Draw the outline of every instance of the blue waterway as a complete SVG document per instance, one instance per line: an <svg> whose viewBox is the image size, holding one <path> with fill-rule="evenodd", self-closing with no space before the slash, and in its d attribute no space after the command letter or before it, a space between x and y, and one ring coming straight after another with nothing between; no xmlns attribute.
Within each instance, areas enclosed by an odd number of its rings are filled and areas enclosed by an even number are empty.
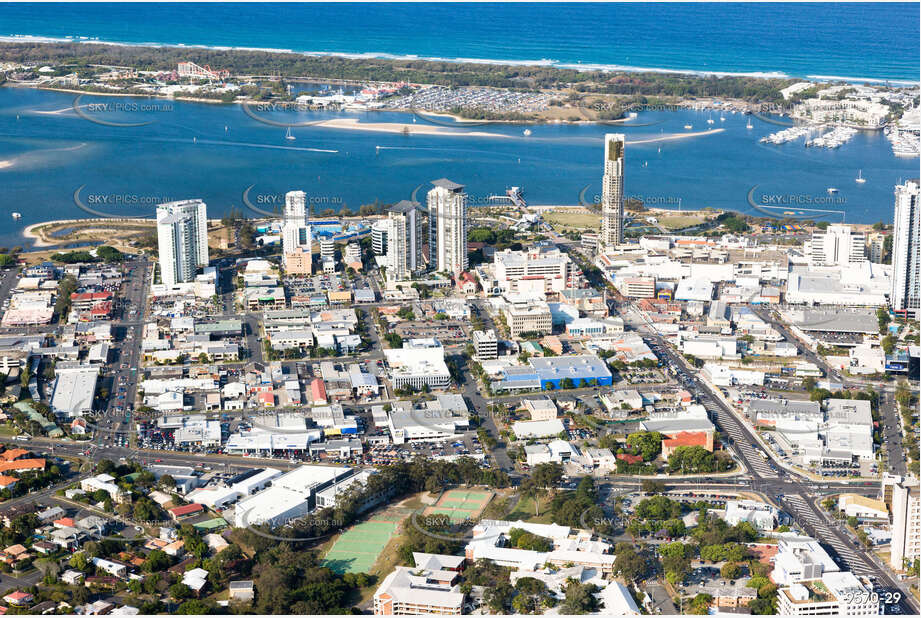
<svg viewBox="0 0 921 618"><path fill-rule="evenodd" d="M793 76L825 76L919 81L919 4L826 3L750 4L735 3L525 4L297 4L90 3L34 4L0 4L0 36L90 37L106 41L140 44L149 43L267 48L311 52L360 53L522 61L551 60L565 65L576 63L650 68L747 73L780 73Z"/></svg>
<svg viewBox="0 0 921 618"><path fill-rule="evenodd" d="M597 201L601 188L603 134L617 131L627 134L626 195L639 197L650 206L731 209L758 214L748 203L749 191L758 205L774 206L774 214L811 208L843 212L815 214L832 222L892 221L894 184L918 173L918 159L897 159L882 133L862 133L836 151L803 147L802 141L778 146L759 144L757 139L781 128L752 116L727 114L725 122L705 111L642 112L634 122L652 126L532 125L526 137L522 125L488 125L463 131L487 131L507 137L461 137L373 132L315 127L294 128L295 140L286 140L284 130L258 121L244 114L240 106L86 96L79 103L135 103L162 107L154 112L86 111L89 116L112 122L152 121L144 127L111 127L88 121L73 111L74 95L21 88L0 88L0 160L12 163L0 171L0 245L19 245L25 225L51 219L89 217L73 203L76 190L82 203L105 214L135 216L152 214L156 201L202 197L214 218L234 205L253 217L259 213L244 206L243 194L250 186L249 203L270 212L282 193L295 189L306 190L315 211L406 199L421 185L420 200L430 181L443 176L467 185L471 204L479 206L512 185L523 187L530 204L570 204ZM695 132L707 129L708 116L725 132L680 140L640 144L630 142L686 132L684 125L691 122ZM365 114L342 114L368 122L413 122L411 114L374 112ZM323 115L276 112L277 121L315 120ZM840 190L832 203L826 189L832 185ZM859 168L868 182L854 183ZM10 219L14 210L23 213L21 222ZM749 117L755 127L746 130Z"/></svg>

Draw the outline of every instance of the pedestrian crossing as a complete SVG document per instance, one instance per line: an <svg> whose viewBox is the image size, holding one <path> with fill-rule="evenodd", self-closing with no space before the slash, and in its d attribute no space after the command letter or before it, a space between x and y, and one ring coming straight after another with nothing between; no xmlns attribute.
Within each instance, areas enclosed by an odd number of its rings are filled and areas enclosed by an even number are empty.
<svg viewBox="0 0 921 618"><path fill-rule="evenodd" d="M872 574L876 571L853 547L836 535L829 525L808 505L805 498L796 494L791 494L784 497L785 502L797 522L805 526L818 541L833 548L840 562L844 562L848 570L859 576Z"/></svg>

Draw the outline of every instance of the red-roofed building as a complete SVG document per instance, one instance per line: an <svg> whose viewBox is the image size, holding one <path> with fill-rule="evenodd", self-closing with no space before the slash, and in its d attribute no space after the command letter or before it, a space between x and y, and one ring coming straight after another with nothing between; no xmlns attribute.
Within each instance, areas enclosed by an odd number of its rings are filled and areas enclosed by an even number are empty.
<svg viewBox="0 0 921 618"><path fill-rule="evenodd" d="M108 301L112 300L112 292L104 292L82 293L71 293L71 299L72 307L77 310L86 310L92 308L93 305L99 302Z"/></svg>
<svg viewBox="0 0 921 618"><path fill-rule="evenodd" d="M35 458L37 459L22 459L6 462L0 462L0 473L12 471L44 470L46 462L45 459Z"/></svg>
<svg viewBox="0 0 921 618"><path fill-rule="evenodd" d="M462 272L456 279L456 285L459 292L466 295L476 294L477 286L475 278L468 272Z"/></svg>
<svg viewBox="0 0 921 618"><path fill-rule="evenodd" d="M0 490L5 489L12 489L18 481L16 477L5 475L0 475Z"/></svg>
<svg viewBox="0 0 921 618"><path fill-rule="evenodd" d="M628 464L635 464L644 462L642 456L624 453L616 454L616 458L621 461L623 461Z"/></svg>
<svg viewBox="0 0 921 618"><path fill-rule="evenodd" d="M714 447L712 432L680 432L662 441L662 456L667 459L677 448L698 446L712 452Z"/></svg>
<svg viewBox="0 0 921 618"><path fill-rule="evenodd" d="M328 397L324 381L319 378L315 378L311 383L311 403L314 405L324 405L328 403Z"/></svg>
<svg viewBox="0 0 921 618"><path fill-rule="evenodd" d="M13 461L22 458L30 453L30 451L25 449L19 448L12 448L7 450L0 454L0 458L4 461Z"/></svg>
<svg viewBox="0 0 921 618"><path fill-rule="evenodd" d="M168 511L173 519L177 520L204 512L203 504L193 503L168 509Z"/></svg>
<svg viewBox="0 0 921 618"><path fill-rule="evenodd" d="M265 407L269 408L275 406L275 399L274 392L271 391L259 392L259 400L261 404Z"/></svg>
<svg viewBox="0 0 921 618"><path fill-rule="evenodd" d="M85 319L84 321L109 317L112 311L113 305L112 301L105 301L94 304L91 309L87 318L85 314L80 319Z"/></svg>
<svg viewBox="0 0 921 618"><path fill-rule="evenodd" d="M4 601L12 605L22 607L31 604L34 598L32 594L21 591L15 591L3 597Z"/></svg>
<svg viewBox="0 0 921 618"><path fill-rule="evenodd" d="M73 518L67 517L63 517L52 522L55 528L70 528L75 527L75 522Z"/></svg>

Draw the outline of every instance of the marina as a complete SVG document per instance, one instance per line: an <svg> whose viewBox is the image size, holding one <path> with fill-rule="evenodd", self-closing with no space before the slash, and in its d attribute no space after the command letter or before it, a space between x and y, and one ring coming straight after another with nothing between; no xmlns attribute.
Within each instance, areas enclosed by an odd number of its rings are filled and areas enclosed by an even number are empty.
<svg viewBox="0 0 921 618"><path fill-rule="evenodd" d="M759 142L773 144L777 145L795 141L799 139L807 136L817 128L806 126L794 126L760 138Z"/></svg>
<svg viewBox="0 0 921 618"><path fill-rule="evenodd" d="M808 140L803 144L807 147L817 147L833 149L838 148L852 139L858 132L857 130L849 127L835 127L832 131Z"/></svg>

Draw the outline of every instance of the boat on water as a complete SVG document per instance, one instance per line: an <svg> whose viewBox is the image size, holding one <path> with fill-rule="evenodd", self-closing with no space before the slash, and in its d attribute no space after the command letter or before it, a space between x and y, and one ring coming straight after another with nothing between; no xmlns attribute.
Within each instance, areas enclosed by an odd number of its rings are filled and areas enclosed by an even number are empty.
<svg viewBox="0 0 921 618"><path fill-rule="evenodd" d="M753 126L750 120L749 120L746 126L746 129L752 129L753 127Z"/></svg>
<svg viewBox="0 0 921 618"><path fill-rule="evenodd" d="M285 137L286 140L294 140L297 138L292 134L290 126L289 128L288 126Z"/></svg>
<svg viewBox="0 0 921 618"><path fill-rule="evenodd" d="M530 136L532 133L533 132L529 129L525 129L523 132L523 135L526 136Z"/></svg>
<svg viewBox="0 0 921 618"><path fill-rule="evenodd" d="M829 187L828 186L827 191L830 194L834 194L838 193L838 189L834 187Z"/></svg>
<svg viewBox="0 0 921 618"><path fill-rule="evenodd" d="M687 124L683 127L688 130L689 130L693 128L693 125L689 124Z"/></svg>
<svg viewBox="0 0 921 618"><path fill-rule="evenodd" d="M15 220L18 220L22 218L22 217L21 213L17 212L13 212L12 214L12 218Z"/></svg>
<svg viewBox="0 0 921 618"><path fill-rule="evenodd" d="M859 170L857 178L856 177L855 182L862 184L866 182L866 179L862 177L862 170Z"/></svg>
<svg viewBox="0 0 921 618"><path fill-rule="evenodd" d="M720 116L720 121L723 122L726 120L725 116Z"/></svg>

